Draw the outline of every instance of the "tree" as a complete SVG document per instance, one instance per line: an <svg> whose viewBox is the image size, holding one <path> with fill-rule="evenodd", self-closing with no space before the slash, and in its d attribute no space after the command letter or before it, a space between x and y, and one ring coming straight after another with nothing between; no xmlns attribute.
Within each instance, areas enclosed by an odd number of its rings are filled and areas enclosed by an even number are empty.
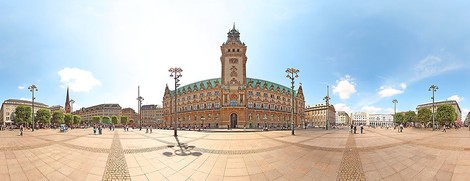
<svg viewBox="0 0 470 181"><path fill-rule="evenodd" d="M126 116L121 116L121 124L123 125L127 125L128 121L128 117Z"/></svg>
<svg viewBox="0 0 470 181"><path fill-rule="evenodd" d="M64 122L64 116L63 112L62 112L58 110L56 111L54 111L52 115L51 122L53 124L57 126L60 124L63 124Z"/></svg>
<svg viewBox="0 0 470 181"><path fill-rule="evenodd" d="M103 116L102 119L102 123L107 124L111 124L111 121L109 116Z"/></svg>
<svg viewBox="0 0 470 181"><path fill-rule="evenodd" d="M417 121L422 124L424 125L428 125L428 124L432 119L432 111L429 109L420 109L419 111L418 109Z"/></svg>
<svg viewBox="0 0 470 181"><path fill-rule="evenodd" d="M136 122L132 119L130 119L129 122L132 126L134 126L134 122Z"/></svg>
<svg viewBox="0 0 470 181"><path fill-rule="evenodd" d="M100 123L101 118L98 116L93 116L92 118L92 122L96 124Z"/></svg>
<svg viewBox="0 0 470 181"><path fill-rule="evenodd" d="M118 124L118 117L116 116L112 116L111 119L113 124Z"/></svg>
<svg viewBox="0 0 470 181"><path fill-rule="evenodd" d="M400 113L396 113L396 115L394 117L394 122L397 124L404 124L405 122L405 115L404 117L405 113L403 112L398 112Z"/></svg>
<svg viewBox="0 0 470 181"><path fill-rule="evenodd" d="M73 116L69 113L68 113L64 115L64 121L66 125L70 126L73 122Z"/></svg>
<svg viewBox="0 0 470 181"><path fill-rule="evenodd" d="M456 118L456 116L455 109L450 105L442 105L437 107L436 118L439 124L442 125L449 125L453 124Z"/></svg>
<svg viewBox="0 0 470 181"><path fill-rule="evenodd" d="M73 124L75 125L79 125L81 122L81 117L78 115L73 115Z"/></svg>
<svg viewBox="0 0 470 181"><path fill-rule="evenodd" d="M36 113L36 117L34 118L38 121L37 122L45 124L50 124L51 114L50 110L41 108L42 109L39 109Z"/></svg>
<svg viewBox="0 0 470 181"><path fill-rule="evenodd" d="M413 111L408 111L404 113L404 122L407 123L413 123L413 126L416 120L416 113Z"/></svg>
<svg viewBox="0 0 470 181"><path fill-rule="evenodd" d="M26 123L31 123L31 107L25 106L17 106L15 110L15 123L23 124Z"/></svg>

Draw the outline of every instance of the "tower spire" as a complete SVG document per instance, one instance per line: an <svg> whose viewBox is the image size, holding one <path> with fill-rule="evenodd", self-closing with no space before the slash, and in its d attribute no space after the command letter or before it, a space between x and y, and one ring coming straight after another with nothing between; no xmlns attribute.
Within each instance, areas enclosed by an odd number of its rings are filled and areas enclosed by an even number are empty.
<svg viewBox="0 0 470 181"><path fill-rule="evenodd" d="M71 113L70 97L69 94L69 87L67 86L66 98L65 105L65 113Z"/></svg>

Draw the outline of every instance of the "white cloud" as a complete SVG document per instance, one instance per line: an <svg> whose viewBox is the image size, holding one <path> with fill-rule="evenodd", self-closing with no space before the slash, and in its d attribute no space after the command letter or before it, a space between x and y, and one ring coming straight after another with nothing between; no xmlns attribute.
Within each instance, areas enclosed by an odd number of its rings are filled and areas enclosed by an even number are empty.
<svg viewBox="0 0 470 181"><path fill-rule="evenodd" d="M462 66L458 64L447 59L445 61L440 57L432 55L429 55L423 59L419 61L419 62L414 68L415 74L412 79L411 82L415 82L423 79L443 73L461 68Z"/></svg>
<svg viewBox="0 0 470 181"><path fill-rule="evenodd" d="M403 90L406 89L407 85L406 83L400 83L400 86Z"/></svg>
<svg viewBox="0 0 470 181"><path fill-rule="evenodd" d="M341 99L349 99L352 94L355 93L356 93L355 83L351 81L354 80L348 75L344 76L346 77L341 78L341 80L338 80L336 81L337 85L335 86L333 86L333 93L338 93Z"/></svg>
<svg viewBox="0 0 470 181"><path fill-rule="evenodd" d="M18 89L21 90L22 90L26 88L23 86L18 86Z"/></svg>
<svg viewBox="0 0 470 181"><path fill-rule="evenodd" d="M345 104L341 103L337 103L339 104L334 104L335 110L338 111L344 111L348 113L354 112L353 109L352 109Z"/></svg>
<svg viewBox="0 0 470 181"><path fill-rule="evenodd" d="M382 108L371 106L365 106L361 108L363 109L362 110L367 113L379 113L380 110L381 112Z"/></svg>
<svg viewBox="0 0 470 181"><path fill-rule="evenodd" d="M77 68L70 68L66 67L58 72L59 76L60 76L61 80L60 80L64 87L65 86L69 86L72 91L79 92L89 92L94 86L98 86L102 83L94 77L91 72Z"/></svg>
<svg viewBox="0 0 470 181"><path fill-rule="evenodd" d="M401 94L405 91L392 88L389 88L381 87L379 93L380 97L389 97L397 94Z"/></svg>
<svg viewBox="0 0 470 181"><path fill-rule="evenodd" d="M454 100L458 102L460 102L464 100L464 98L462 97L457 96L459 95L454 95L446 99L449 100Z"/></svg>

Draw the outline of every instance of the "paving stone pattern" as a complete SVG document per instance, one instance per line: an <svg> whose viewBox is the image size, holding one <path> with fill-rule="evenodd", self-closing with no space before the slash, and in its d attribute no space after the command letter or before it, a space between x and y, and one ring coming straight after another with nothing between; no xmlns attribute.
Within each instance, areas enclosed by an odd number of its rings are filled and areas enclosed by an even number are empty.
<svg viewBox="0 0 470 181"><path fill-rule="evenodd" d="M353 134L350 134L348 138L346 148L343 154L343 156L337 176L337 180L366 180L365 177L360 158L360 156L358 153L355 140Z"/></svg>
<svg viewBox="0 0 470 181"><path fill-rule="evenodd" d="M111 148L106 165L105 170L103 177L103 180L131 180L123 149L119 138L118 132L115 132Z"/></svg>

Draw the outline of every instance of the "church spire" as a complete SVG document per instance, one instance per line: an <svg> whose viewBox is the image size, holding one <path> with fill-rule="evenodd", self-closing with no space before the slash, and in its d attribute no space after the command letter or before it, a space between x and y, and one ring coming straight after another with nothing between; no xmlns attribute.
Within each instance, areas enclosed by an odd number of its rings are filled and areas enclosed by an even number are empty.
<svg viewBox="0 0 470 181"><path fill-rule="evenodd" d="M69 91L69 87L67 86L66 98L65 105L65 113L71 113L71 107L70 100Z"/></svg>

